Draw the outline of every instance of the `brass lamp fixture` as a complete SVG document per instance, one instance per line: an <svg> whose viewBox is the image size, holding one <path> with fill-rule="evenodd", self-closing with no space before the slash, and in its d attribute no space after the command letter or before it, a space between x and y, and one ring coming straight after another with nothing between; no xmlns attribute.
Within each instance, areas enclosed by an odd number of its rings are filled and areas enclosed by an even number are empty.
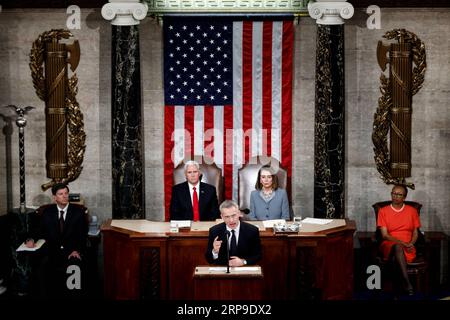
<svg viewBox="0 0 450 320"><path fill-rule="evenodd" d="M27 211L25 200L26 200L25 193L25 143L24 139L25 135L25 129L27 122L25 115L35 107L29 106L23 108L12 105L5 106L15 111L17 115L16 124L19 129L19 163L20 185L20 202L19 213L26 213Z"/></svg>

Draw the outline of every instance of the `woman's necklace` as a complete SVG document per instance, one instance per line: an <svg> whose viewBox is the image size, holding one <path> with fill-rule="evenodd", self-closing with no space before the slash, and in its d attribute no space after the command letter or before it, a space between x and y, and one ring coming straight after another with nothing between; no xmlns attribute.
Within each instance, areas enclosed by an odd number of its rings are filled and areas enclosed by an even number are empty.
<svg viewBox="0 0 450 320"><path fill-rule="evenodd" d="M405 204L404 206L404 203L403 203L401 208L399 209L394 208L392 204L390 205L393 211L394 210L396 212L401 212L404 208Z"/></svg>
<svg viewBox="0 0 450 320"><path fill-rule="evenodd" d="M267 198L268 198L272 195L273 191L272 189L266 190L267 189L263 189L262 192L264 197Z"/></svg>

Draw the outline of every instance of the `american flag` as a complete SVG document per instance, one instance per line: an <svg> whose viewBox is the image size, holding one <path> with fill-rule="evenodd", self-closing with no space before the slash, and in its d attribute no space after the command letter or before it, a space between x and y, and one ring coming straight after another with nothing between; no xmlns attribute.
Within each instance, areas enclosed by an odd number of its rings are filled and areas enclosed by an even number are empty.
<svg viewBox="0 0 450 320"><path fill-rule="evenodd" d="M214 160L218 167L222 169L224 179L225 199L238 200L238 170L253 157L259 155L270 156L278 160L288 173L288 189L290 185L292 162L292 78L293 24L292 20L280 21L234 21L223 18L216 19L168 17L164 21L164 82L165 104L165 153L164 158L165 218L169 220L169 207L174 168L185 159L203 155Z"/></svg>

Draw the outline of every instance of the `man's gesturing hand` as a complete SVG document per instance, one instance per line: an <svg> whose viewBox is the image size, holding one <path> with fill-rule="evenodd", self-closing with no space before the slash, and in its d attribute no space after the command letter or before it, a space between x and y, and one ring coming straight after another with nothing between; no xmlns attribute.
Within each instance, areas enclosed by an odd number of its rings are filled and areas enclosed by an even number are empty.
<svg viewBox="0 0 450 320"><path fill-rule="evenodd" d="M222 242L221 240L218 240L218 236L216 236L216 238L214 240L213 245L213 249L214 253L218 254L221 246Z"/></svg>

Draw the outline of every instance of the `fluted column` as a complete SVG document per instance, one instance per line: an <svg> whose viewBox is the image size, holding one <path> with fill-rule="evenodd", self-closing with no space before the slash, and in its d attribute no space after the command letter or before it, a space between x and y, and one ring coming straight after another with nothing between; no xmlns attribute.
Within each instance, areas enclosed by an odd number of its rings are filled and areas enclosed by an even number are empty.
<svg viewBox="0 0 450 320"><path fill-rule="evenodd" d="M111 64L112 76L112 94L111 98L112 104L112 175L113 191L112 218L117 219L145 219L144 188L143 145L142 146L141 109L140 60L139 51L139 31L138 27L139 21L145 18L147 13L147 4L141 3L137 0L123 0L117 1L111 0L102 7L102 16L107 20L111 20L112 28L112 60Z"/></svg>
<svg viewBox="0 0 450 320"><path fill-rule="evenodd" d="M308 10L311 17L315 19L318 25L317 31L316 54L315 110L315 146L314 185L314 216L320 218L344 218L345 214L345 114L344 106L345 102L344 47L344 19L352 18L354 11L353 6L345 1L336 0L323 1L319 0L308 4Z"/></svg>

